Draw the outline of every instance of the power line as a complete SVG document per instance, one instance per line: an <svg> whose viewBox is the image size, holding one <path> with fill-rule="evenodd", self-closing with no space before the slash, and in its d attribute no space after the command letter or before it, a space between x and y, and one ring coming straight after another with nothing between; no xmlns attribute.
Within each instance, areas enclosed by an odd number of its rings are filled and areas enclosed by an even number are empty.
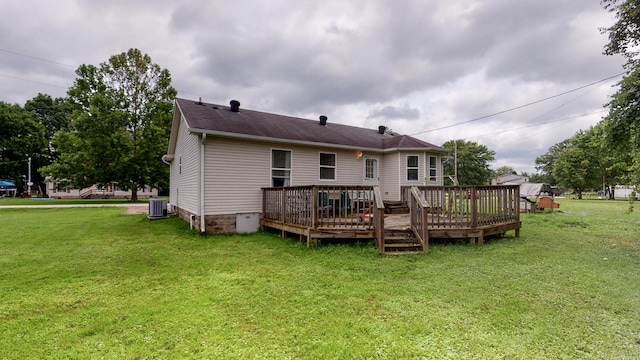
<svg viewBox="0 0 640 360"><path fill-rule="evenodd" d="M423 131L411 134L409 135L413 136L435 131L453 127L481 120L499 115L516 110L562 96L603 82L607 81L625 74L627 72L623 72L582 86L561 93L528 103L505 110L491 114L449 125L438 128Z"/></svg>
<svg viewBox="0 0 640 360"><path fill-rule="evenodd" d="M73 68L75 68L75 66L46 59L30 55L24 54L17 52L1 48L0 47L0 51L11 54L21 56L38 60L58 65Z"/></svg>
<svg viewBox="0 0 640 360"><path fill-rule="evenodd" d="M507 132L519 130L527 128L559 122L583 117L600 113L608 111L606 110L599 110L592 112L559 119L547 121L539 123L531 124L524 126L498 131L493 131L490 133L479 135L468 137L464 139L470 139L479 138L487 136L499 134Z"/></svg>
<svg viewBox="0 0 640 360"><path fill-rule="evenodd" d="M69 87L57 85L42 82L26 79L12 76L0 73L0 76L17 80L29 82L44 85L61 88L66 89Z"/></svg>

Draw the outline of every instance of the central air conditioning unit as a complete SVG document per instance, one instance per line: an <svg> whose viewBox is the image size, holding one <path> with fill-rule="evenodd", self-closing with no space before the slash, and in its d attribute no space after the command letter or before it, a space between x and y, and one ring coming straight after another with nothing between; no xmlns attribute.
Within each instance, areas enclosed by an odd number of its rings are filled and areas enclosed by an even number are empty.
<svg viewBox="0 0 640 360"><path fill-rule="evenodd" d="M163 219L168 217L167 212L167 201L164 199L158 199L150 198L149 201L149 213L148 218L152 220L157 219Z"/></svg>

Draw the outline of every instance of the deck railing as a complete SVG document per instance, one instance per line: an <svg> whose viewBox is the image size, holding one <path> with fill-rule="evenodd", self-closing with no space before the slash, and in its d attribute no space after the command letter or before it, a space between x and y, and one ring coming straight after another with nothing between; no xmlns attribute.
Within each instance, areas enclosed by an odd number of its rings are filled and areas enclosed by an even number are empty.
<svg viewBox="0 0 640 360"><path fill-rule="evenodd" d="M428 235L428 214L427 212L430 207L429 203L427 202L418 188L414 186L410 188L409 195L410 200L409 202L411 222L410 225L412 230L422 245L423 252L428 252L428 244L429 240Z"/></svg>
<svg viewBox="0 0 640 360"><path fill-rule="evenodd" d="M373 221L371 221L373 215L374 197L372 186L317 186L307 186L263 188L263 206L262 213L264 219L280 221L290 225L316 229L321 228L343 228L369 230L373 228ZM362 214L371 214L363 217Z"/></svg>
<svg viewBox="0 0 640 360"><path fill-rule="evenodd" d="M377 249L383 253L384 253L385 235L384 229L385 209L384 202L383 202L379 187L375 186L373 189L373 199L374 201L369 209L370 209L372 217L371 218L371 223L373 227L375 239L374 239Z"/></svg>
<svg viewBox="0 0 640 360"><path fill-rule="evenodd" d="M519 185L507 185L505 186L423 186L417 187L429 204L428 212L434 216L429 216L428 226L444 228L453 228L462 227L475 228L512 222L519 222ZM411 187L402 187L402 200L409 205Z"/></svg>

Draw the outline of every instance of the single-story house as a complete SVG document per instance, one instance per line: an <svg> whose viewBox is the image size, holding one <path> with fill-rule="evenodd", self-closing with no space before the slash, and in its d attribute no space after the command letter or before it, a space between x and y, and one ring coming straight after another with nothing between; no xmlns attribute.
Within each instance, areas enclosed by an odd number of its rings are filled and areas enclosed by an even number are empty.
<svg viewBox="0 0 640 360"><path fill-rule="evenodd" d="M491 181L491 185L516 185L524 183L527 183L530 179L526 176L518 175L514 174L504 174L506 175L501 175L494 177Z"/></svg>
<svg viewBox="0 0 640 360"><path fill-rule="evenodd" d="M446 149L407 135L396 134L382 125L376 130L332 123L324 116L312 120L245 109L235 99L225 106L178 98L175 102L173 119L168 150L162 159L170 165L170 190L169 209L191 223L202 232L221 232L230 233L238 231L237 218L259 218L262 208L262 188L313 185L347 185L378 186L385 201L401 201L401 187L411 185L443 185L443 159L449 154Z"/></svg>
<svg viewBox="0 0 640 360"><path fill-rule="evenodd" d="M46 188L46 195L50 198L64 199L95 198L131 198L132 194L131 190L122 190L115 183L105 187L100 187L96 185L81 189L75 189L72 185L65 181L56 180L50 177L45 178ZM145 185L145 187L138 190L137 195L139 199L157 197L158 195L158 190Z"/></svg>

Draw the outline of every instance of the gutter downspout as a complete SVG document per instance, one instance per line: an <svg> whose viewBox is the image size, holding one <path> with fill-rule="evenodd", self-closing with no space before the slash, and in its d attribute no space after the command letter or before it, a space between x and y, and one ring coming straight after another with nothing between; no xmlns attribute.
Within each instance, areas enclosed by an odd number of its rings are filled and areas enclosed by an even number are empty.
<svg viewBox="0 0 640 360"><path fill-rule="evenodd" d="M171 163L166 160L167 154L163 154L161 158L162 162L171 167ZM173 209L174 207L171 203L171 187L170 185L169 196L170 194L169 203L169 210ZM175 204L176 212L177 214L177 204ZM176 197L176 202L177 200L177 195ZM172 212L171 210L170 212Z"/></svg>
<svg viewBox="0 0 640 360"><path fill-rule="evenodd" d="M204 168L205 160L204 162L205 153L205 149L206 133L202 133L200 148L200 234L206 234L205 221L205 206L204 202L205 178L204 174L205 174Z"/></svg>

